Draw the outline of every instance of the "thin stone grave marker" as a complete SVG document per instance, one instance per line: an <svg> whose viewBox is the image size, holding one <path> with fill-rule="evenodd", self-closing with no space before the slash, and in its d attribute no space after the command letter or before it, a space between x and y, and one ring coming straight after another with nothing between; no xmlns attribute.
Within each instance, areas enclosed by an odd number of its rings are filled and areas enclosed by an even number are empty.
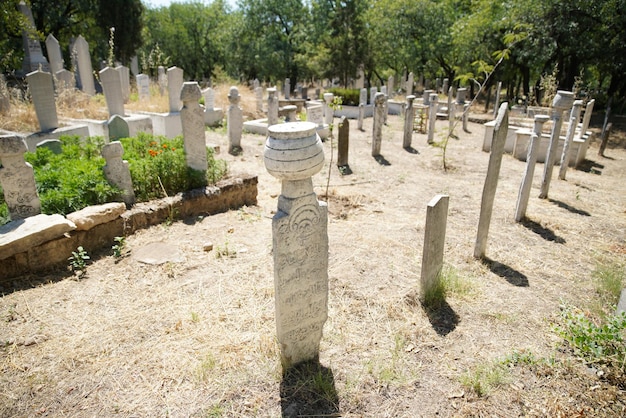
<svg viewBox="0 0 626 418"><path fill-rule="evenodd" d="M229 89L228 99L230 103L227 114L227 131L229 142L229 153L234 154L241 152L241 141L243 130L243 116L242 109L238 106L241 99L238 88L233 86Z"/></svg>
<svg viewBox="0 0 626 418"><path fill-rule="evenodd" d="M406 97L404 126L403 139L403 148L407 149L411 147L413 130L413 126L415 117L415 110L413 106L413 103L415 99L415 95L410 95Z"/></svg>
<svg viewBox="0 0 626 418"><path fill-rule="evenodd" d="M277 92L276 88L267 88L268 98L268 127L274 125L278 123L279 101L277 96Z"/></svg>
<svg viewBox="0 0 626 418"><path fill-rule="evenodd" d="M566 180L566 173L570 162L572 145L577 125L580 118L583 103L582 99L574 101L570 116L570 121L566 135L561 157L558 178L562 180Z"/></svg>
<svg viewBox="0 0 626 418"><path fill-rule="evenodd" d="M110 116L117 115L124 116L125 113L124 108L124 103L120 73L115 68L107 67L99 72L106 101Z"/></svg>
<svg viewBox="0 0 626 418"><path fill-rule="evenodd" d="M346 167L350 164L348 163L349 147L349 123L348 119L344 116L342 116L338 125L338 153L337 166L341 168L342 167Z"/></svg>
<svg viewBox="0 0 626 418"><path fill-rule="evenodd" d="M33 168L31 164L25 162L24 155L27 151L27 147L25 141L21 138L17 136L0 136L0 159L2 162L0 169L0 184L4 192L4 199L7 205L11 220L17 220L26 218L41 213L41 206L37 191Z"/></svg>
<svg viewBox="0 0 626 418"><path fill-rule="evenodd" d="M180 99L180 94L183 84L183 70L174 66L167 69L167 82L168 86L169 108L170 113L174 113L179 112L182 106L182 103Z"/></svg>
<svg viewBox="0 0 626 418"><path fill-rule="evenodd" d="M82 35L79 35L74 44L74 49L76 52L76 60L78 68L78 72L80 77L81 87L82 91L89 95L96 95L93 73L93 69L90 56L89 45Z"/></svg>
<svg viewBox="0 0 626 418"><path fill-rule="evenodd" d="M64 69L64 62L59 43L57 39L51 34L49 34L46 39L46 48L50 65L50 69L53 75L59 71Z"/></svg>
<svg viewBox="0 0 626 418"><path fill-rule="evenodd" d="M449 196L440 194L434 197L427 205L427 210L425 230L421 274L420 280L421 284L421 292L422 298L430 292L439 286L440 276L443 265L443 258L449 201Z"/></svg>
<svg viewBox="0 0 626 418"><path fill-rule="evenodd" d="M131 207L135 202L135 197L128 161L122 159L124 151L122 144L117 140L103 146L101 152L102 157L106 159L106 164L103 169L105 177L108 181L122 190L122 199L127 207Z"/></svg>
<svg viewBox="0 0 626 418"><path fill-rule="evenodd" d="M206 148L206 144L204 118L203 110L200 106L199 101L201 97L201 91L197 82L185 82L180 93L180 98L183 104L180 114L183 133L185 154L187 165L194 170L207 171L208 167Z"/></svg>
<svg viewBox="0 0 626 418"><path fill-rule="evenodd" d="M54 93L53 80L51 74L37 70L27 74L28 85L30 90L41 132L50 131L59 127Z"/></svg>
<svg viewBox="0 0 626 418"><path fill-rule="evenodd" d="M385 95L381 92L376 93L374 101L374 114L373 123L372 146L372 150L371 154L374 158L380 156L381 147L382 143L382 127L384 123L384 107Z"/></svg>

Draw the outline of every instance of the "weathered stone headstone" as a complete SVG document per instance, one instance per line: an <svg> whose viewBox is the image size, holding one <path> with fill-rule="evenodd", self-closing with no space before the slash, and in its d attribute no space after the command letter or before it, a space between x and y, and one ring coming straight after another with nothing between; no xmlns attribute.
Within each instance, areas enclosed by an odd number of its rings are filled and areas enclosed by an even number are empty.
<svg viewBox="0 0 626 418"><path fill-rule="evenodd" d="M525 172L520 186L516 208L515 217L515 222L521 222L525 216L531 189L537 157L539 150L539 145L544 123L550 118L546 115L536 115L534 119L534 129L530 139L527 155Z"/></svg>
<svg viewBox="0 0 626 418"><path fill-rule="evenodd" d="M423 103L424 105L429 106L430 104L430 98L433 93L437 94L432 90L426 89L423 93Z"/></svg>
<svg viewBox="0 0 626 418"><path fill-rule="evenodd" d="M618 302L616 310L616 315L619 315L626 314L626 289L622 289L620 296L619 302Z"/></svg>
<svg viewBox="0 0 626 418"><path fill-rule="evenodd" d="M286 78L284 84L284 95L285 99L289 100L290 98L290 94L291 88L290 79L288 78Z"/></svg>
<svg viewBox="0 0 626 418"><path fill-rule="evenodd" d="M496 115L499 107L500 97L501 93L502 83L500 80L497 85L496 96L494 110L494 116Z"/></svg>
<svg viewBox="0 0 626 418"><path fill-rule="evenodd" d="M449 88L449 79L444 77L442 85L442 90L443 92L447 92Z"/></svg>
<svg viewBox="0 0 626 418"><path fill-rule="evenodd" d="M165 95L166 89L167 91L168 81L168 77L166 73L166 70L164 66L158 66L157 69L157 82L159 89L159 93L161 96Z"/></svg>
<svg viewBox="0 0 626 418"><path fill-rule="evenodd" d="M288 105L283 107L283 111L285 116L285 122L293 122L297 121L297 106L293 105Z"/></svg>
<svg viewBox="0 0 626 418"><path fill-rule="evenodd" d="M120 65L115 68L120 75L121 88L122 92L123 102L128 103L130 96L130 71L128 67Z"/></svg>
<svg viewBox="0 0 626 418"><path fill-rule="evenodd" d="M595 102L595 99L591 99L587 104L585 108L585 111L581 128L578 138L581 139L585 136L589 126Z"/></svg>
<svg viewBox="0 0 626 418"><path fill-rule="evenodd" d="M449 201L449 196L445 195L436 195L428 204L427 208L421 274L420 280L421 284L421 295L423 297L439 286L440 275L443 265L443 257L447 220Z"/></svg>
<svg viewBox="0 0 626 418"><path fill-rule="evenodd" d="M279 104L279 100L277 96L277 92L276 88L267 88L268 98L268 127L274 125L278 123Z"/></svg>
<svg viewBox="0 0 626 418"><path fill-rule="evenodd" d="M393 98L394 94L394 78L393 76L389 76L387 81L388 95Z"/></svg>
<svg viewBox="0 0 626 418"><path fill-rule="evenodd" d="M413 125L415 117L415 110L413 106L413 103L415 99L415 95L410 95L406 97L404 121L403 142L403 148L407 149L411 147L413 130Z"/></svg>
<svg viewBox="0 0 626 418"><path fill-rule="evenodd" d="M120 140L122 138L130 138L130 132L128 122L119 115L114 115L108 120L109 141L111 142Z"/></svg>
<svg viewBox="0 0 626 418"><path fill-rule="evenodd" d="M362 89L365 85L364 67L362 63L358 66L357 73L357 78L355 84L355 88L358 89Z"/></svg>
<svg viewBox="0 0 626 418"><path fill-rule="evenodd" d="M322 105L317 105L313 106L307 106L307 121L311 122L316 124L316 126L320 127L324 125L324 113Z"/></svg>
<svg viewBox="0 0 626 418"><path fill-rule="evenodd" d="M68 70L64 69L60 69L62 70L55 72L55 82L57 89L61 90L74 89L76 85L74 74Z"/></svg>
<svg viewBox="0 0 626 418"><path fill-rule="evenodd" d="M328 254L327 207L324 202L318 202L313 189L312 176L320 171L324 162L324 151L314 123L297 122L270 126L268 130L268 136L265 148L264 159L268 172L282 181L282 190L278 200L278 209L272 220L275 297L277 333L281 354L282 365L286 369L300 362L318 359L323 328L328 316Z"/></svg>
<svg viewBox="0 0 626 418"><path fill-rule="evenodd" d="M204 103L205 108L209 110L213 110L215 107L215 90L210 87L209 87L202 91L202 92L204 99L205 105Z"/></svg>
<svg viewBox="0 0 626 418"><path fill-rule="evenodd" d="M459 104L464 104L467 97L467 88L459 88L456 93L456 103Z"/></svg>
<svg viewBox="0 0 626 418"><path fill-rule="evenodd" d="M256 104L256 109L259 113L263 111L263 91L262 87L256 87L254 90L255 94Z"/></svg>
<svg viewBox="0 0 626 418"><path fill-rule="evenodd" d="M260 88L260 83L258 79L259 78L255 78L253 81L253 89L256 90L259 86Z"/></svg>
<svg viewBox="0 0 626 418"><path fill-rule="evenodd" d="M76 53L76 62L78 69L82 91L89 95L93 95L96 93L93 72L89 49L89 45L82 35L79 35L75 41L73 47Z"/></svg>
<svg viewBox="0 0 626 418"><path fill-rule="evenodd" d="M334 94L332 93L324 93L323 97L324 99L324 115L325 123L329 126L333 124L334 118L334 110L332 107L332 103L334 99Z"/></svg>
<svg viewBox="0 0 626 418"><path fill-rule="evenodd" d="M27 74L28 85L30 90L41 132L49 131L58 128L58 122L52 77L50 73L44 72L38 70Z"/></svg>
<svg viewBox="0 0 626 418"><path fill-rule="evenodd" d="M428 102L429 107L428 126L427 139L427 143L430 144L434 143L435 124L437 116L438 100L438 95L435 93L431 93L429 97L429 104Z"/></svg>
<svg viewBox="0 0 626 418"><path fill-rule="evenodd" d="M64 62L59 43L57 39L51 34L49 34L46 39L46 48L50 65L50 69L53 75L59 71L64 69Z"/></svg>
<svg viewBox="0 0 626 418"><path fill-rule="evenodd" d="M378 91L377 87L371 87L369 91L369 96L370 104L373 105L375 104L375 97L378 92Z"/></svg>
<svg viewBox="0 0 626 418"><path fill-rule="evenodd" d="M109 113L110 116L117 115L124 116L124 102L120 74L115 68L107 67L99 72L102 85Z"/></svg>
<svg viewBox="0 0 626 418"><path fill-rule="evenodd" d="M183 84L183 70L174 66L167 69L167 82L168 86L169 108L169 113L179 112L182 106L182 103L180 99L180 92L182 88Z"/></svg>
<svg viewBox="0 0 626 418"><path fill-rule="evenodd" d="M52 153L57 154L61 154L62 152L62 144L60 140L56 139L47 139L36 144L36 149L43 148L49 149Z"/></svg>
<svg viewBox="0 0 626 418"><path fill-rule="evenodd" d="M441 84L441 80L440 78L436 78L435 89L436 92L438 93L442 91L441 89L442 85Z"/></svg>
<svg viewBox="0 0 626 418"><path fill-rule="evenodd" d="M455 104L452 100L453 89L454 88L450 87L449 88L447 96L448 115L449 131L448 129L449 135L454 136L454 124L456 115L455 114Z"/></svg>
<svg viewBox="0 0 626 418"><path fill-rule="evenodd" d="M10 110L10 95L6 83L5 79L3 74L0 74L0 114L8 114Z"/></svg>
<svg viewBox="0 0 626 418"><path fill-rule="evenodd" d="M200 106L199 101L201 97L201 91L197 82L185 82L180 93L180 98L183 103L180 113L183 133L185 154L187 164L190 168L201 171L206 171L208 167L206 148L206 142L204 124L204 117L203 110Z"/></svg>
<svg viewBox="0 0 626 418"><path fill-rule="evenodd" d="M372 151L371 153L373 157L379 157L382 143L382 127L384 123L384 107L385 95L381 92L376 94L374 101L373 131L372 142Z"/></svg>
<svg viewBox="0 0 626 418"><path fill-rule="evenodd" d="M566 174L571 157L572 141L573 143L576 128L581 114L583 102L582 100L575 100L570 114L570 120L561 156L558 178L562 180L566 180Z"/></svg>
<svg viewBox="0 0 626 418"><path fill-rule="evenodd" d="M462 121L462 128L464 132L469 132L468 129L467 125L469 112L470 105L469 103L465 103L463 106Z"/></svg>
<svg viewBox="0 0 626 418"><path fill-rule="evenodd" d="M241 98L239 94L238 88L233 86L229 89L228 99L230 103L227 115L227 131L229 142L229 153L236 154L241 151L241 141L243 129L243 116L242 109L238 106Z"/></svg>
<svg viewBox="0 0 626 418"><path fill-rule="evenodd" d="M35 32L36 28L30 7L21 1L18 6L21 13L25 16L30 30L22 30L22 36L24 48L24 57L22 69L25 74L40 69L45 72L50 72L50 66L43 54L40 42L33 33Z"/></svg>
<svg viewBox="0 0 626 418"><path fill-rule="evenodd" d="M547 199L554 164L559 141L560 134L562 123L562 117L564 112L572 107L574 99L574 94L571 92L559 90L555 96L552 103L553 110L551 118L553 123L551 136L544 165L544 173L539 198Z"/></svg>
<svg viewBox="0 0 626 418"><path fill-rule="evenodd" d="M24 155L27 150L27 146L23 139L17 136L0 136L0 159L2 162L0 169L0 184L4 192L4 199L7 205L11 220L15 220L24 219L31 216L41 213L41 205L37 192L33 169L31 165L24 160Z"/></svg>
<svg viewBox="0 0 626 418"><path fill-rule="evenodd" d="M362 104L367 105L367 102L368 92L366 88L362 88L361 90L360 88L359 100L359 104Z"/></svg>
<svg viewBox="0 0 626 418"><path fill-rule="evenodd" d="M476 241L474 251L474 258L480 259L485 257L487 245L487 241L498 180L508 129L508 103L504 102L500 108L495 123L490 155L487 172L482 194L480 214Z"/></svg>
<svg viewBox="0 0 626 418"><path fill-rule="evenodd" d="M144 74L136 74L136 80L138 92L139 100L144 101L149 100L150 96L150 80L148 75Z"/></svg>
<svg viewBox="0 0 626 418"><path fill-rule="evenodd" d="M338 128L338 156L337 165L339 168L348 166L349 144L349 123L348 119L344 116L342 116L339 123Z"/></svg>
<svg viewBox="0 0 626 418"><path fill-rule="evenodd" d="M413 94L414 80L414 76L413 72L410 72L408 75L406 86L406 93L407 95L411 95Z"/></svg>
<svg viewBox="0 0 626 418"><path fill-rule="evenodd" d="M361 103L359 104L358 113L358 117L357 128L362 131L363 131L363 124L365 112L365 108L366 104L365 103Z"/></svg>
<svg viewBox="0 0 626 418"><path fill-rule="evenodd" d="M136 55L131 58L130 66L130 70L134 76L136 76L140 74L139 71L138 58Z"/></svg>
<svg viewBox="0 0 626 418"><path fill-rule="evenodd" d="M105 178L113 185L119 188L122 192L122 199L128 208L135 203L135 196L129 167L128 162L122 159L124 151L122 145L118 140L104 145L101 151L101 156L106 159L106 164L103 169Z"/></svg>

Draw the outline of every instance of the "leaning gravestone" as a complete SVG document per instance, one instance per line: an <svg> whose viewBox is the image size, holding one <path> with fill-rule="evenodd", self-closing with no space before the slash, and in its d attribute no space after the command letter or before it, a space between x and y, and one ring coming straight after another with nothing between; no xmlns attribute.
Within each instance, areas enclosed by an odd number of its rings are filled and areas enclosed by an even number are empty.
<svg viewBox="0 0 626 418"><path fill-rule="evenodd" d="M76 85L74 74L68 70L64 69L60 69L62 70L56 72L55 75L57 89L64 90L71 89L75 89Z"/></svg>
<svg viewBox="0 0 626 418"><path fill-rule="evenodd" d="M56 139L49 139L40 142L36 144L36 148L38 149L43 148L49 149L52 153L57 154L57 155L62 153L62 143L60 140Z"/></svg>
<svg viewBox="0 0 626 418"><path fill-rule="evenodd" d="M366 88L362 88L361 90L360 88L359 100L359 104L367 105L367 102L368 92Z"/></svg>
<svg viewBox="0 0 626 418"><path fill-rule="evenodd" d="M51 34L49 34L46 39L45 43L49 61L50 61L50 69L53 74L57 74L56 73L64 68L64 62L58 40Z"/></svg>
<svg viewBox="0 0 626 418"><path fill-rule="evenodd" d="M429 105L428 127L427 136L427 143L430 144L434 143L435 124L437 115L438 101L438 95L435 93L430 93L429 101L428 105Z"/></svg>
<svg viewBox="0 0 626 418"><path fill-rule="evenodd" d="M22 36L24 48L24 56L22 69L25 74L39 69L46 72L50 72L50 67L48 62L44 56L42 51L40 42L33 33L35 33L36 29L34 21L30 7L21 1L18 6L21 13L25 16L28 29L22 31Z"/></svg>
<svg viewBox="0 0 626 418"><path fill-rule="evenodd" d="M130 69L133 75L136 76L140 74L139 71L138 58L136 55L131 58Z"/></svg>
<svg viewBox="0 0 626 418"><path fill-rule="evenodd" d="M24 219L31 216L41 213L41 206L37 191L34 175L34 171L31 165L24 160L24 155L28 149L23 139L17 136L0 136L0 159L3 163L0 167L0 184L4 192L4 199L7 205L11 220L15 220Z"/></svg>
<svg viewBox="0 0 626 418"><path fill-rule="evenodd" d="M107 67L99 72L102 85L109 113L110 116L117 115L124 116L125 113L124 108L124 103L120 73L115 68Z"/></svg>
<svg viewBox="0 0 626 418"><path fill-rule="evenodd" d="M179 112L182 106L182 103L180 99L180 93L183 83L183 70L179 68L174 66L167 69L167 77L169 104L169 112L172 113Z"/></svg>
<svg viewBox="0 0 626 418"><path fill-rule="evenodd" d="M185 82L181 90L180 98L183 103L181 111L181 119L184 142L184 146L187 164L191 169L202 171L207 171L208 167L206 147L206 140L204 126L204 117L203 110L200 106L199 101L201 97L201 91L197 82Z"/></svg>
<svg viewBox="0 0 626 418"><path fill-rule="evenodd" d="M119 65L114 68L119 72L123 99L124 103L128 103L130 96L130 72L129 68L125 66Z"/></svg>
<svg viewBox="0 0 626 418"><path fill-rule="evenodd" d="M54 93L53 80L51 74L37 70L30 73L27 76L28 85L30 90L41 132L46 132L58 128L58 120Z"/></svg>
<svg viewBox="0 0 626 418"><path fill-rule="evenodd" d="M578 124L582 108L583 102L582 100L575 100L573 104L570 117L570 121L566 135L561 157L558 178L562 180L566 180L566 173L570 162L572 145L574 138L575 130Z"/></svg>
<svg viewBox="0 0 626 418"><path fill-rule="evenodd" d="M229 91L228 99L230 103L227 113L227 133L229 141L229 153L236 154L241 151L241 141L243 130L243 115L242 110L239 106L241 98L237 87L232 86Z"/></svg>
<svg viewBox="0 0 626 418"><path fill-rule="evenodd" d="M124 151L121 142L115 141L103 146L101 152L102 157L107 161L103 169L105 177L110 183L122 190L122 198L127 207L131 207L135 201L135 196L130 172L128 162L122 159Z"/></svg>
<svg viewBox="0 0 626 418"><path fill-rule="evenodd" d="M491 150L486 177L482 193L480 214L477 235L474 252L474 257L478 259L484 258L486 251L488 234L498 180L508 129L508 103L504 102L501 106L495 121Z"/></svg>
<svg viewBox="0 0 626 418"><path fill-rule="evenodd" d="M443 257L447 220L449 201L449 196L445 195L437 195L428 203L427 210L421 273L421 293L422 297L428 294L439 286L440 275L443 265Z"/></svg>
<svg viewBox="0 0 626 418"><path fill-rule="evenodd" d="M344 116L342 116L338 126L338 153L337 166L341 168L342 167L346 167L350 164L348 163L349 147L349 123L348 119Z"/></svg>
<svg viewBox="0 0 626 418"><path fill-rule="evenodd" d="M327 205L318 201L313 189L312 176L320 171L324 163L324 151L320 138L316 133L316 125L308 122L294 122L269 126L264 155L265 166L268 172L282 181L282 190L278 200L278 209L272 221L275 298L277 333L281 354L281 360L284 370L300 362L318 359L323 328L328 316L328 254Z"/></svg>
<svg viewBox="0 0 626 418"><path fill-rule="evenodd" d="M89 45L82 35L79 36L74 43L74 48L76 52L76 62L78 67L78 71L82 88L82 91L89 95L93 95L96 93L93 75L93 69L90 56Z"/></svg>

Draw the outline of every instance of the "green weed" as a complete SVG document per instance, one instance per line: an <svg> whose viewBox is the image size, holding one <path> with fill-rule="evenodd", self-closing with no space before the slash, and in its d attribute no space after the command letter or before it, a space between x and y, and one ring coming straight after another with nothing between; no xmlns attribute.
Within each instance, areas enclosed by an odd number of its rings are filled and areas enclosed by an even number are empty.
<svg viewBox="0 0 626 418"><path fill-rule="evenodd" d="M73 251L71 256L68 259L70 268L74 273L78 275L78 278L83 278L86 273L87 261L90 260L90 257L83 247L79 246L76 251Z"/></svg>
<svg viewBox="0 0 626 418"><path fill-rule="evenodd" d="M114 238L115 243L112 247L113 255L116 258L120 258L124 255L124 251L126 246L126 238L122 236L119 236Z"/></svg>
<svg viewBox="0 0 626 418"><path fill-rule="evenodd" d="M472 370L468 371L461 376L460 381L462 385L471 390L478 396L482 397L487 395L507 382L509 378L509 374L508 371L501 362L492 362L490 363L480 364Z"/></svg>

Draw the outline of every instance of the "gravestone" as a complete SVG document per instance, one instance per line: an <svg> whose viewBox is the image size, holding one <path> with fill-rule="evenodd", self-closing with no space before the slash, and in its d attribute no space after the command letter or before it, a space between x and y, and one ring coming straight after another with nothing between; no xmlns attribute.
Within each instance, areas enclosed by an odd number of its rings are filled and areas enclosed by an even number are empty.
<svg viewBox="0 0 626 418"><path fill-rule="evenodd" d="M56 139L47 139L36 144L36 149L43 148L49 149L52 153L57 154L57 155L62 153L62 144L60 140Z"/></svg>
<svg viewBox="0 0 626 418"><path fill-rule="evenodd" d="M553 126L544 165L544 170L542 183L539 198L547 199L554 164L559 141L560 134L562 123L562 117L564 112L572 107L574 99L574 94L571 92L559 90L555 96L552 103L553 112L551 117Z"/></svg>
<svg viewBox="0 0 626 418"><path fill-rule="evenodd" d="M363 64L358 65L357 74L357 78L355 83L355 87L356 89L360 89L364 88L365 84L364 68Z"/></svg>
<svg viewBox="0 0 626 418"><path fill-rule="evenodd" d="M101 155L107 161L103 169L104 175L108 182L117 187L122 191L122 200L129 209L135 202L135 196L129 167L128 162L122 159L124 151L122 144L118 141L114 141L102 146Z"/></svg>
<svg viewBox="0 0 626 418"><path fill-rule="evenodd" d="M442 91L441 89L442 87L441 80L440 78L436 78L435 89L436 92L438 93Z"/></svg>
<svg viewBox="0 0 626 418"><path fill-rule="evenodd" d="M359 104L362 104L367 105L367 102L368 92L366 88L362 88L361 90L360 88L359 100Z"/></svg>
<svg viewBox="0 0 626 418"><path fill-rule="evenodd" d="M494 128L491 149L486 177L482 193L480 214L476 241L474 251L474 258L481 259L485 257L489 230L498 180L508 129L508 103L504 102L499 109Z"/></svg>
<svg viewBox="0 0 626 418"><path fill-rule="evenodd" d="M456 94L456 103L459 104L464 104L467 97L467 88L458 88Z"/></svg>
<svg viewBox="0 0 626 418"><path fill-rule="evenodd" d="M115 67L118 72L120 76L121 87L123 100L124 103L128 103L130 96L130 72L129 68L125 66L120 65Z"/></svg>
<svg viewBox="0 0 626 418"><path fill-rule="evenodd" d="M180 112L182 127L185 153L187 165L194 170L207 171L208 167L206 148L206 141L203 109L200 106L199 101L201 97L201 91L197 82L185 82L180 93L180 99L184 103Z"/></svg>
<svg viewBox="0 0 626 418"><path fill-rule="evenodd" d="M76 62L78 69L82 91L89 95L96 95L93 73L93 69L90 56L89 45L82 35L79 35L75 41L73 47L76 54Z"/></svg>
<svg viewBox="0 0 626 418"><path fill-rule="evenodd" d="M410 72L408 75L406 86L406 93L407 95L411 95L413 94L414 80L414 76L413 72Z"/></svg>
<svg viewBox="0 0 626 418"><path fill-rule="evenodd" d="M254 91L255 93L256 105L256 109L259 113L263 111L263 91L262 87L255 87Z"/></svg>
<svg viewBox="0 0 626 418"><path fill-rule="evenodd" d="M333 125L334 117L334 110L331 106L334 99L334 94L332 93L324 93L323 97L324 99L324 115L325 123L329 126Z"/></svg>
<svg viewBox="0 0 626 418"><path fill-rule="evenodd" d="M41 213L41 206L37 191L34 175L34 171L31 164L25 162L24 155L28 149L23 139L17 136L0 136L0 159L3 163L0 167L0 185L4 192L4 199L7 205L10 217L13 221L26 218Z"/></svg>
<svg viewBox="0 0 626 418"><path fill-rule="evenodd" d="M315 105L313 106L308 106L306 110L307 112L307 121L314 123L318 127L322 127L324 124L324 113L322 105Z"/></svg>
<svg viewBox="0 0 626 418"><path fill-rule="evenodd" d="M427 205L427 210L424 239L424 243L420 281L422 298L441 285L439 282L441 278L440 274L443 267L443 258L447 220L449 201L449 195L439 195L435 196Z"/></svg>
<svg viewBox="0 0 626 418"><path fill-rule="evenodd" d="M413 103L415 99L415 95L410 95L406 97L404 121L403 142L403 148L407 149L411 147L413 130L413 125L415 117L415 110L413 106Z"/></svg>
<svg viewBox="0 0 626 418"><path fill-rule="evenodd" d="M58 40L51 34L49 34L46 39L46 48L50 65L51 74L55 74L59 71L64 70L64 62L62 54Z"/></svg>
<svg viewBox="0 0 626 418"><path fill-rule="evenodd" d="M435 125L437 115L438 103L438 95L435 93L431 93L429 97L429 104L428 102L429 107L428 126L427 139L427 143L430 144L434 143L434 139Z"/></svg>
<svg viewBox="0 0 626 418"><path fill-rule="evenodd" d="M135 76L140 75L138 62L138 58L136 55L131 58L130 66L130 70L134 77Z"/></svg>
<svg viewBox="0 0 626 418"><path fill-rule="evenodd" d="M102 85L109 113L110 116L117 115L124 116L125 113L124 108L124 102L120 74L115 68L107 67L99 72Z"/></svg>
<svg viewBox="0 0 626 418"><path fill-rule="evenodd" d="M362 103L360 103L358 107L358 115L357 128L361 131L363 131L363 123L365 115L365 108L366 104Z"/></svg>
<svg viewBox="0 0 626 418"><path fill-rule="evenodd" d="M259 78L255 78L253 81L253 89L255 90L260 87L260 83L258 79Z"/></svg>
<svg viewBox="0 0 626 418"><path fill-rule="evenodd" d="M349 143L349 123L348 119L344 116L342 116L339 123L338 128L338 155L337 166L341 168L342 167L348 167Z"/></svg>
<svg viewBox="0 0 626 418"><path fill-rule="evenodd" d="M233 86L229 89L228 99L230 103L227 115L227 131L229 142L229 153L233 154L237 154L241 152L241 141L243 129L243 116L242 109L238 106L241 98L239 94L238 88Z"/></svg>
<svg viewBox="0 0 626 418"><path fill-rule="evenodd" d="M30 7L23 2L25 1L20 1L18 8L21 13L26 17L26 24L28 29L22 31L22 35L24 50L24 56L22 68L24 74L26 74L40 69L45 72L50 72L50 66L43 54L40 42L35 33L36 32L36 28Z"/></svg>
<svg viewBox="0 0 626 418"><path fill-rule="evenodd" d="M168 77L166 73L166 70L164 66L158 66L157 69L157 82L159 89L159 93L161 96L165 95L166 89L167 91L168 81Z"/></svg>
<svg viewBox="0 0 626 418"><path fill-rule="evenodd" d="M394 94L394 78L393 76L389 76L387 81L388 95L393 98Z"/></svg>
<svg viewBox="0 0 626 418"><path fill-rule="evenodd" d="M10 95L6 83L5 79L3 74L0 74L0 114L8 114L10 110Z"/></svg>
<svg viewBox="0 0 626 418"><path fill-rule="evenodd" d="M585 136L589 126L595 102L595 99L591 99L587 104L585 108L585 111L581 128L578 138L581 139Z"/></svg>
<svg viewBox="0 0 626 418"><path fill-rule="evenodd" d="M270 126L264 152L265 165L268 172L282 181L282 190L278 200L278 209L272 221L275 298L277 333L283 368L287 369L300 362L318 359L323 328L328 316L328 256L327 205L318 201L313 189L312 176L320 171L324 163L324 151L314 123L296 122Z"/></svg>
<svg viewBox="0 0 626 418"><path fill-rule="evenodd" d="M426 89L423 93L423 103L424 105L429 106L430 104L430 98L433 93L437 94L432 90Z"/></svg>
<svg viewBox="0 0 626 418"><path fill-rule="evenodd" d="M76 86L74 75L73 73L65 69L61 69L55 73L56 85L57 89L60 90L74 89Z"/></svg>
<svg viewBox="0 0 626 418"><path fill-rule="evenodd" d="M45 132L58 128L58 122L52 77L50 73L44 72L38 70L27 74L27 79L28 85L31 95L40 127L40 131Z"/></svg>
<svg viewBox="0 0 626 418"><path fill-rule="evenodd" d="M205 108L209 110L214 110L215 106L215 90L210 87L209 87L202 91L205 103Z"/></svg>
<svg viewBox="0 0 626 418"><path fill-rule="evenodd" d="M626 314L626 288L621 290L620 298L617 305L616 311L616 315L621 315Z"/></svg>
<svg viewBox="0 0 626 418"><path fill-rule="evenodd" d="M448 131L450 136L454 136L454 124L456 115L455 113L456 107L455 109L455 104L452 100L453 89L454 88L450 87L449 88L447 96L448 116L448 122L449 126Z"/></svg>
<svg viewBox="0 0 626 418"><path fill-rule="evenodd" d="M146 101L150 99L150 80L148 75L144 74L139 74L135 76L136 78L136 82L138 91L139 101Z"/></svg>
<svg viewBox="0 0 626 418"><path fill-rule="evenodd" d="M174 66L167 69L167 82L169 102L169 112L172 113L179 112L182 106L182 103L180 99L180 92L182 88L183 84L183 70Z"/></svg>
<svg viewBox="0 0 626 418"><path fill-rule="evenodd" d="M268 98L268 127L277 124L278 122L279 100L277 96L277 92L276 88L267 88Z"/></svg>
<svg viewBox="0 0 626 418"><path fill-rule="evenodd" d="M285 122L296 122L297 120L297 106L293 105L288 105L283 107L283 113L285 116Z"/></svg>
<svg viewBox="0 0 626 418"><path fill-rule="evenodd" d="M371 154L374 158L380 156L380 153L382 141L382 127L384 123L384 104L385 98L384 94L381 92L376 94L374 101L373 130L372 141L372 150Z"/></svg>
<svg viewBox="0 0 626 418"><path fill-rule="evenodd" d="M111 142L120 140L122 138L130 138L130 132L128 122L119 115L114 115L109 119L108 123L109 141Z"/></svg>
<svg viewBox="0 0 626 418"><path fill-rule="evenodd" d="M536 115L534 119L534 128L533 133L531 136L527 154L525 171L520 187L516 206L515 219L516 222L521 222L525 217L528 201L530 194L537 156L539 151L539 145L544 123L550 118L546 115Z"/></svg>
<svg viewBox="0 0 626 418"><path fill-rule="evenodd" d="M284 95L285 99L289 100L290 98L290 93L291 89L290 80L289 78L286 78L284 84Z"/></svg>
<svg viewBox="0 0 626 418"><path fill-rule="evenodd" d="M377 87L371 87L369 91L369 96L370 104L373 105L375 104L375 97L378 92L378 91Z"/></svg>
<svg viewBox="0 0 626 418"><path fill-rule="evenodd" d="M566 173L571 157L572 143L574 139L574 134L580 118L583 102L582 100L575 100L570 114L570 120L566 135L561 157L558 178L562 180L566 180Z"/></svg>
<svg viewBox="0 0 626 418"><path fill-rule="evenodd" d="M443 92L447 92L449 88L449 80L448 78L444 78L442 84L442 90Z"/></svg>

